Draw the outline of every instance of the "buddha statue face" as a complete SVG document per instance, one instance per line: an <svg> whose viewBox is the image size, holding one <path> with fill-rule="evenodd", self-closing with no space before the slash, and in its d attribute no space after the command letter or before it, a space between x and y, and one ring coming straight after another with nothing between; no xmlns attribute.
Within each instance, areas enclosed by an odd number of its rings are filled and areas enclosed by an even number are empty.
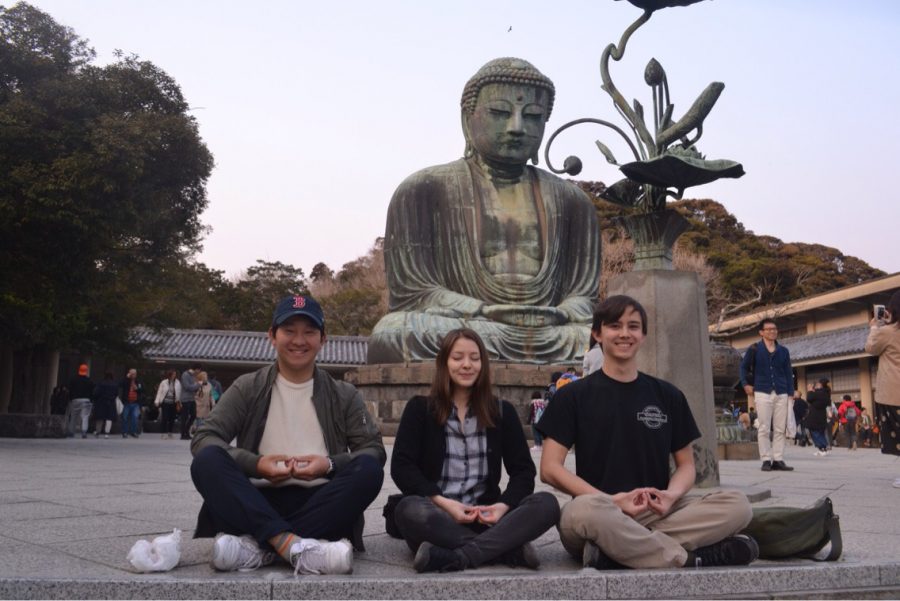
<svg viewBox="0 0 900 601"><path fill-rule="evenodd" d="M470 146L486 163L501 166L523 166L528 159L536 156L541 143L552 100L549 92L542 88L525 84L489 83L480 88L474 110L471 114L463 114L463 124L466 138Z"/></svg>

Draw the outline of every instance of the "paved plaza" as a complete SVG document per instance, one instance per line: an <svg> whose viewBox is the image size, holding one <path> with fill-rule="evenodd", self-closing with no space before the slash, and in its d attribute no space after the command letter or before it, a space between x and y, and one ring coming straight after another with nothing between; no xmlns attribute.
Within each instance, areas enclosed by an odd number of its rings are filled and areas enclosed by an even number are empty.
<svg viewBox="0 0 900 601"><path fill-rule="evenodd" d="M806 560L756 563L749 567L605 572L582 569L565 554L554 529L536 541L543 564L539 571L492 566L453 574L416 574L404 542L386 536L381 510L387 496L397 490L388 476L381 494L366 514L365 553L356 555L352 576L295 576L285 564L246 573L217 573L208 565L212 539L190 539L201 500L189 478L190 455L187 441L159 439L159 435L145 434L141 439L0 439L0 598L249 598L254 599L307 598L900 598L900 491L890 485L900 474L900 460L871 449L836 449L829 458L815 458L809 448L789 447L786 459L797 471L761 473L758 461L720 461L722 486L742 488L754 498L769 496L755 505L805 506L824 495L830 496L841 519L845 554L837 563L821 564ZM137 574L125 559L135 541L171 532L174 527L185 531L181 564L169 573Z"/></svg>

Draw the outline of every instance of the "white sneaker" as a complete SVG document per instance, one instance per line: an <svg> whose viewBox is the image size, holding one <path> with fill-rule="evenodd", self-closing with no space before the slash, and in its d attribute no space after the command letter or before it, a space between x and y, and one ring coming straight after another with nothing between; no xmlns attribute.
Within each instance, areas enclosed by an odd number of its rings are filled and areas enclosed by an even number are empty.
<svg viewBox="0 0 900 601"><path fill-rule="evenodd" d="M273 563L276 557L275 553L261 550L255 540L248 536L241 537L220 533L216 536L211 561L211 565L216 569L222 571L251 571L263 566Z"/></svg>
<svg viewBox="0 0 900 601"><path fill-rule="evenodd" d="M896 488L900 488L900 478L899 478L893 481L892 486Z"/></svg>
<svg viewBox="0 0 900 601"><path fill-rule="evenodd" d="M353 549L349 541L345 539L334 542L324 540L302 539L292 545L290 551L290 562L295 568L294 574L319 574L323 575L338 574L348 574L352 572Z"/></svg>

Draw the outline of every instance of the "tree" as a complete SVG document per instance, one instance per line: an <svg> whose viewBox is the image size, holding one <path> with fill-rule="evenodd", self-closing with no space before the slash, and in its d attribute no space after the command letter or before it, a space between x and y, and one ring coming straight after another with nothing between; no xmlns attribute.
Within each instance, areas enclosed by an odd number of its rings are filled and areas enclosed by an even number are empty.
<svg viewBox="0 0 900 601"><path fill-rule="evenodd" d="M234 293L234 284L224 278L224 271L211 269L204 264L181 260L166 262L158 266L153 286L144 287L144 295L146 299L145 310L138 323L152 328L177 328L228 329L231 319L224 311L227 301Z"/></svg>
<svg viewBox="0 0 900 601"><path fill-rule="evenodd" d="M728 303L739 303L755 297L762 290L762 295L756 306L785 302L869 280L884 275L883 271L873 268L858 258L845 255L837 249L821 245L798 242L786 243L772 236L756 235L747 229L720 204L710 199L677 201L671 205L691 222L691 228L679 240L688 250L705 254L709 263L720 270L722 287Z"/></svg>
<svg viewBox="0 0 900 601"><path fill-rule="evenodd" d="M225 289L220 301L228 318L227 327L231 329L261 331L266 331L270 327L273 309L283 297L295 294L306 294L308 290L303 270L277 261L273 262L257 260L256 265L249 268L236 280L230 289Z"/></svg>
<svg viewBox="0 0 900 601"><path fill-rule="evenodd" d="M205 230L199 216L207 205L206 182L214 163L177 83L157 66L133 56L119 56L114 63L101 67L93 65L94 52L71 30L29 4L20 3L8 9L0 7L0 345L4 356L19 364L12 371L23 376L0 403L11 411L42 412L46 409L42 394L30 373L38 355L49 361L57 348L69 348L85 353L98 351L129 352L128 329L158 310L158 299L143 292L158 279L161 265L186 262L196 251ZM0 393L9 389L8 383L0 383Z"/></svg>
<svg viewBox="0 0 900 601"><path fill-rule="evenodd" d="M698 271L707 283L707 302L711 324L721 319L723 308L728 315L737 310L748 311L771 304L782 303L876 278L886 274L855 257L845 255L836 248L798 242L786 243L772 236L757 235L750 231L719 203L709 199L673 201L669 206L688 219L690 227L678 240L673 259L677 268ZM623 242L628 236L616 223L616 217L632 212L599 198L605 187L602 182L578 182L579 186L591 197L595 205L604 237L602 291L609 275L631 268L630 246Z"/></svg>
<svg viewBox="0 0 900 601"><path fill-rule="evenodd" d="M609 280L617 275L630 271L634 263L634 255L633 242L626 236L624 228L615 226L603 231L602 260L601 267L600 298L606 298ZM673 266L675 270L694 272L698 274L706 289L708 318L712 320L719 310L722 302L722 295L719 271L709 264L703 255L686 249L684 245L676 243L673 252Z"/></svg>
<svg viewBox="0 0 900 601"><path fill-rule="evenodd" d="M345 264L336 274L322 262L313 267L313 272L317 276L312 278L311 293L321 304L325 312L328 333L340 335L369 335L379 319L387 313L388 296L384 263L383 238L378 238L367 254Z"/></svg>

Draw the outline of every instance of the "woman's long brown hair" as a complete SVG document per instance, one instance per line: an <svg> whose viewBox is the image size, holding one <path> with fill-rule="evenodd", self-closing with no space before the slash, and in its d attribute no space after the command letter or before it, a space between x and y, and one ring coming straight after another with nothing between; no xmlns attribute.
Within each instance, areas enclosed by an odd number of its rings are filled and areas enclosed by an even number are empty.
<svg viewBox="0 0 900 601"><path fill-rule="evenodd" d="M445 424L451 414L453 406L453 384L450 377L448 362L452 348L459 339L468 339L476 343L481 357L481 370L473 385L469 402L470 409L477 419L480 428L492 428L499 416L498 402L492 390L490 374L490 362L484 343L476 332L466 327L450 331L443 339L436 360L436 369L429 397L429 405L439 424Z"/></svg>

